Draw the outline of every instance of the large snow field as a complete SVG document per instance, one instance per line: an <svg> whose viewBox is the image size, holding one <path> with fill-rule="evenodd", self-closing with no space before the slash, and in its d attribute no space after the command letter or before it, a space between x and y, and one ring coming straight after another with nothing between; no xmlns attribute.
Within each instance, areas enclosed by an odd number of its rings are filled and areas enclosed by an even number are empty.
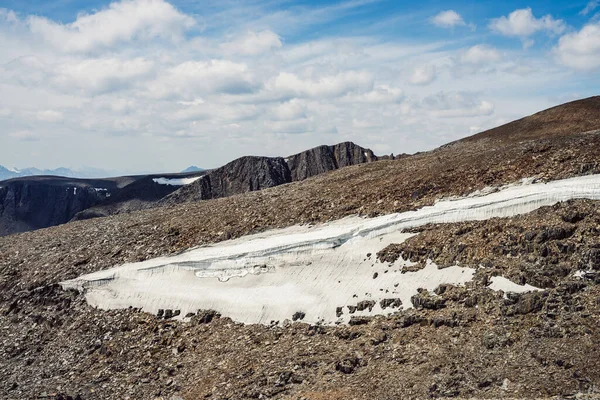
<svg viewBox="0 0 600 400"><path fill-rule="evenodd" d="M411 308L410 298L421 288L432 290L442 283L461 285L471 280L475 270L458 266L440 269L430 262L425 269L413 272L400 273L401 267L408 262L400 260L392 265L376 261L375 254L390 243L400 243L410 237L404 230L432 223L448 223L518 215L562 201L585 198L600 200L600 174L544 183L533 183L529 181L504 187L495 192L488 190L467 197L441 201L418 210L372 218L350 217L317 226L296 226L264 232L193 249L179 255L123 265L83 276L62 283L63 287L84 290L88 304L106 309L137 307L154 314L160 309L180 310L182 317L199 309L213 309L238 322L267 324L291 318L295 312L305 313L304 322L330 324L349 321L348 307L365 300L377 302L371 310L358 311L352 315L370 315L390 313L398 309L382 309L379 302L384 299L401 299L403 308ZM498 276L491 283L490 290L527 291L537 288L520 286ZM343 306L343 314L338 317L335 310Z"/></svg>

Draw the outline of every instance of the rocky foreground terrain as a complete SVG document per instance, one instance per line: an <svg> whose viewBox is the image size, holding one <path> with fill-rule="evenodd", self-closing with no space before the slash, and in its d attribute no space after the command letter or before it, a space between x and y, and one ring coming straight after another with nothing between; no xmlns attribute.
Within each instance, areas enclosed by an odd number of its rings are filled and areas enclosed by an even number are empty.
<svg viewBox="0 0 600 400"><path fill-rule="evenodd" d="M411 299L412 307L388 317L353 318L348 326L312 326L290 320L274 326L240 324L209 310L201 310L186 323L132 309L104 311L89 307L80 292L62 290L57 282L127 262L143 260L276 227L324 222L350 215L372 216L419 208L443 197L465 195L488 186L498 186L531 177L543 181L600 173L600 98L596 97L558 107L430 152L394 160L351 166L290 184L226 198L172 205L85 221L0 238L0 397L10 399L36 398L225 399L273 398L286 399L504 398L598 398L600 394L600 214L597 202L585 200L570 201L511 218L423 227L409 241L388 246L375 255L385 263L401 257L417 262L410 268L418 269L430 258L442 268L456 264L476 268L475 279L463 287L442 285L432 293L422 291ZM545 290L515 294L492 291L486 286L495 274Z"/></svg>

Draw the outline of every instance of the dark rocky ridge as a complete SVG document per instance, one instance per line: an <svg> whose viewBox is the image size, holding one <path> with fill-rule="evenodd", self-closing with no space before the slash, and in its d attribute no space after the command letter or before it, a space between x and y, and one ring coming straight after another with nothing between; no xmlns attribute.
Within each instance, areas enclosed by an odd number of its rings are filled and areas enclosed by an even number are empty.
<svg viewBox="0 0 600 400"><path fill-rule="evenodd" d="M377 161L378 159L370 149L365 149L351 142L346 142L331 146L320 146L291 156L286 159L290 172L292 181L299 181L325 172L352 165L360 164L368 162Z"/></svg>
<svg viewBox="0 0 600 400"><path fill-rule="evenodd" d="M100 203L118 187L115 182L96 180L83 180L54 177L36 177L38 178L15 179L3 182L0 186L0 236L18 232L22 232L60 224L68 222L76 213Z"/></svg>
<svg viewBox="0 0 600 400"><path fill-rule="evenodd" d="M283 158L276 158L247 156L235 160L222 167L211 171L195 182L182 187L166 198L164 202L172 202L195 201L226 197L236 194L263 189L280 185L291 181L290 172Z"/></svg>
<svg viewBox="0 0 600 400"><path fill-rule="evenodd" d="M381 159L389 159L394 156L377 157L370 149L366 149L351 142L345 142L330 146L324 145L285 158L259 157L242 157L208 173L204 177L193 183L181 188L166 198L163 203L169 204L226 197L232 195L264 189L296 181L300 181L314 176L348 166L371 162Z"/></svg>
<svg viewBox="0 0 600 400"><path fill-rule="evenodd" d="M286 158L246 156L233 161L215 170L175 174L145 175L103 179L74 179L59 177L35 177L19 178L6 181L4 189L0 189L0 236L54 226L71 221L102 217L150 208L163 204L187 202L226 197L242 193L260 190L304 179L343 167L390 158L390 156L378 157L369 150L348 141L332 146L320 146ZM204 177L189 185L181 187L155 183L152 179L157 177L178 178L204 175Z"/></svg>
<svg viewBox="0 0 600 400"><path fill-rule="evenodd" d="M160 185L151 180L157 177L185 177L199 174L151 175L131 176L102 179L81 179L51 176L36 176L17 178L0 182L0 236L29 231L63 224L75 219L85 219L117 213L124 209L142 209L147 204L156 201L177 190L178 186ZM100 206L100 210L88 212Z"/></svg>

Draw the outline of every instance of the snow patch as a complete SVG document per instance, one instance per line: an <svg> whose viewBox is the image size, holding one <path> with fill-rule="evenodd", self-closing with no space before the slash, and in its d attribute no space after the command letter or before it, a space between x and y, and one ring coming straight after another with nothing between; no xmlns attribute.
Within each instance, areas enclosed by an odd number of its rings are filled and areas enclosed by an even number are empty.
<svg viewBox="0 0 600 400"><path fill-rule="evenodd" d="M164 185L179 186L187 185L192 183L201 178L202 177L182 178L166 178L163 177L159 178L153 178L153 181L158 184Z"/></svg>
<svg viewBox="0 0 600 400"><path fill-rule="evenodd" d="M267 324L288 319L297 311L305 312L304 322L332 324L349 321L349 307L363 300L375 301L374 307L351 315L387 314L396 310L381 307L381 299L400 299L404 308L412 307L410 299L420 287L431 291L441 284L461 285L472 280L475 269L456 266L439 269L430 261L423 270L401 274L402 266L408 264L402 259L391 265L375 261L375 254L390 243L400 243L413 235L402 231L427 224L448 223L512 216L525 213L566 200L583 198L600 200L600 174L551 182L509 186L490 194L443 201L418 210L372 218L350 217L317 226L297 226L269 231L194 249L175 256L158 258L137 263L131 263L79 277L62 283L62 287L83 290L90 305L105 309L139 307L153 314L159 309L179 309L182 315L202 309L213 309L239 322ZM518 285L502 277L493 277L490 289L508 292L521 292L539 289L529 285ZM338 306L343 308L343 315L337 316Z"/></svg>
<svg viewBox="0 0 600 400"><path fill-rule="evenodd" d="M508 279L501 276L495 276L491 278L491 284L487 287L495 291L502 291L506 293L510 292L517 293L522 293L534 291L542 291L543 289L538 288L528 284L522 285L517 284L513 282Z"/></svg>

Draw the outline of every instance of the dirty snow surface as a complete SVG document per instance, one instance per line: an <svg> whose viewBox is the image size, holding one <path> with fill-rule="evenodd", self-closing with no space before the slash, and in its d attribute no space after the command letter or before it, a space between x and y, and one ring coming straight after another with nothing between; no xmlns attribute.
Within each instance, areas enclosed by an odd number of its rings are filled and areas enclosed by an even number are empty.
<svg viewBox="0 0 600 400"><path fill-rule="evenodd" d="M159 178L153 178L154 182L162 185L181 186L187 185L192 183L201 178L200 177L184 178L168 178L163 177Z"/></svg>
<svg viewBox="0 0 600 400"><path fill-rule="evenodd" d="M410 237L404 230L432 223L448 223L511 216L530 212L540 207L571 199L586 198L600 200L600 174L544 183L531 183L506 186L495 192L438 202L434 205L414 211L387 215L370 219L351 217L316 226L296 226L243 237L197 248L178 255L118 266L111 269L90 274L62 283L63 287L84 290L87 300L91 305L106 309L137 307L154 314L160 309L180 310L180 317L200 309L213 309L238 322L267 324L292 318L297 313L308 323L346 323L350 318L349 307L359 306L352 316L386 314L412 306L410 299L421 288L432 290L442 283L461 285L471 280L476 270L457 266L439 269L431 262L424 269L414 272L399 273L406 261L400 260L393 264L377 262L374 255L390 243L399 243ZM516 285L501 276L491 282L490 289L521 292L537 289ZM388 307L383 308L381 300L387 300Z"/></svg>

